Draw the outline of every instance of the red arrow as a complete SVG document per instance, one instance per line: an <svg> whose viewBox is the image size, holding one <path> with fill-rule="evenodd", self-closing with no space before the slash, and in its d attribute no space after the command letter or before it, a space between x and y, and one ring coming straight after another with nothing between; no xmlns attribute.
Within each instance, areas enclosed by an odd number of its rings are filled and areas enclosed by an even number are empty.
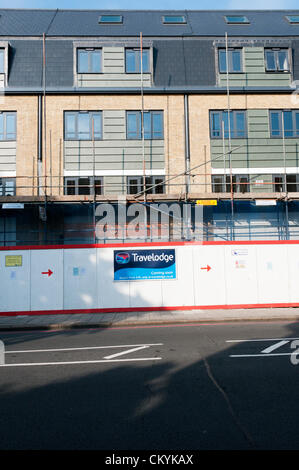
<svg viewBox="0 0 299 470"><path fill-rule="evenodd" d="M53 273L49 268L47 272L42 272L42 274L47 274L49 278Z"/></svg>
<svg viewBox="0 0 299 470"><path fill-rule="evenodd" d="M207 272L211 269L213 269L208 265L205 267L201 267L202 270L207 270Z"/></svg>

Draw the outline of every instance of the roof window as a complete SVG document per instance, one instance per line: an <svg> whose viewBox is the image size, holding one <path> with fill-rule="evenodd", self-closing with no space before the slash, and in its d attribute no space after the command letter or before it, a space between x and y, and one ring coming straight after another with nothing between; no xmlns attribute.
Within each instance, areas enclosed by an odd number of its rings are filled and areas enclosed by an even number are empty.
<svg viewBox="0 0 299 470"><path fill-rule="evenodd" d="M119 24L123 23L123 19L122 15L101 15L99 19L99 23L104 24Z"/></svg>
<svg viewBox="0 0 299 470"><path fill-rule="evenodd" d="M184 15L175 15L177 16L171 15L167 15L162 17L164 25L165 24L185 24L187 23L186 18Z"/></svg>
<svg viewBox="0 0 299 470"><path fill-rule="evenodd" d="M236 15L229 15L231 16L226 16L224 17L226 22L229 24L248 24L250 23L247 17L246 16Z"/></svg>

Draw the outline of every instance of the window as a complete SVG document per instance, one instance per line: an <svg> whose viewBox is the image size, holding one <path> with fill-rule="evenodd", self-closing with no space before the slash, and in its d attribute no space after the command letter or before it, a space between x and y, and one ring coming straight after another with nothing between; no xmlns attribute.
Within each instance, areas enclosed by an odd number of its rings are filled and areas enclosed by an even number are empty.
<svg viewBox="0 0 299 470"><path fill-rule="evenodd" d="M233 15L229 16L226 16L224 17L226 22L229 24L248 24L250 23L247 17L246 16L242 16Z"/></svg>
<svg viewBox="0 0 299 470"><path fill-rule="evenodd" d="M141 50L139 49L126 49L125 57L126 59L126 73L140 73L141 71ZM149 51L148 49L143 49L142 52L142 69L143 73L148 73L150 72L150 68Z"/></svg>
<svg viewBox="0 0 299 470"><path fill-rule="evenodd" d="M0 196L13 196L16 194L15 179L13 178L0 178Z"/></svg>
<svg viewBox="0 0 299 470"><path fill-rule="evenodd" d="M246 113L245 111L238 111L210 111L210 135L212 139L229 138L229 122L230 122L230 128L231 138L244 138L247 136ZM228 119L228 113L230 116L230 121ZM223 129L224 131L224 137L223 134Z"/></svg>
<svg viewBox="0 0 299 470"><path fill-rule="evenodd" d="M14 112L0 112L0 141L12 140L16 140L16 113Z"/></svg>
<svg viewBox="0 0 299 470"><path fill-rule="evenodd" d="M5 73L4 59L5 55L5 51L4 49L0 49L0 73Z"/></svg>
<svg viewBox="0 0 299 470"><path fill-rule="evenodd" d="M144 140L145 139L149 140L154 139L163 139L163 111L148 111L143 113ZM126 117L127 115L127 139L142 139L142 115L141 111L128 111Z"/></svg>
<svg viewBox="0 0 299 470"><path fill-rule="evenodd" d="M299 137L299 110L285 111L277 110L279 111L270 111L270 133L271 137L284 137L286 138Z"/></svg>
<svg viewBox="0 0 299 470"><path fill-rule="evenodd" d="M120 15L101 15L99 19L99 23L117 24L122 24L123 22L123 17Z"/></svg>
<svg viewBox="0 0 299 470"><path fill-rule="evenodd" d="M102 139L102 112L65 112L65 140L98 140Z"/></svg>
<svg viewBox="0 0 299 470"><path fill-rule="evenodd" d="M94 189L96 195L103 195L103 177L69 177L65 179L64 194L69 195L94 195Z"/></svg>
<svg viewBox="0 0 299 470"><path fill-rule="evenodd" d="M265 49L265 59L266 71L271 72L289 72L289 64L288 49Z"/></svg>
<svg viewBox="0 0 299 470"><path fill-rule="evenodd" d="M231 192L231 180L230 175L212 175L212 191L216 193L223 192L227 193ZM232 184L234 193L245 193L250 192L249 177L248 175L232 175Z"/></svg>
<svg viewBox="0 0 299 470"><path fill-rule="evenodd" d="M101 73L101 49L77 49L77 69L78 73Z"/></svg>
<svg viewBox="0 0 299 470"><path fill-rule="evenodd" d="M219 72L222 73L226 73L227 71L227 61L228 63L228 72L231 73L240 73L243 71L242 56L242 49L239 49L229 48L227 52L228 58L228 60L226 60L226 49L219 49L218 51L219 67Z"/></svg>
<svg viewBox="0 0 299 470"><path fill-rule="evenodd" d="M154 176L150 177L145 177L145 188L147 194L163 194L165 190L164 183L164 177L160 176ZM138 176L134 177L127 177L127 193L133 195L131 194L136 194L144 190L143 186L144 186L143 176Z"/></svg>
<svg viewBox="0 0 299 470"><path fill-rule="evenodd" d="M295 24L299 24L299 15L289 15L291 16L286 16L286 19L290 22L288 23Z"/></svg>
<svg viewBox="0 0 299 470"><path fill-rule="evenodd" d="M186 17L182 15L176 15L178 16L170 15L172 16L166 15L168 16L163 16L163 18L162 19L164 24L186 24Z"/></svg>

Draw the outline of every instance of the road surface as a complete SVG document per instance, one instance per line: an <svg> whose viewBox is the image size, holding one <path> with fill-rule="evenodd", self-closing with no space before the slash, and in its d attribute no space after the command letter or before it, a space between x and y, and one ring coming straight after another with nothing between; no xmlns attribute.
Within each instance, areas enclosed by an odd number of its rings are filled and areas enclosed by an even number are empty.
<svg viewBox="0 0 299 470"><path fill-rule="evenodd" d="M165 325L76 330L0 332L4 352L0 350L0 375L1 379L0 420L1 449L45 449L164 450L196 450L299 449L299 430L298 426L299 408L299 324L290 322L244 323L223 324Z"/></svg>

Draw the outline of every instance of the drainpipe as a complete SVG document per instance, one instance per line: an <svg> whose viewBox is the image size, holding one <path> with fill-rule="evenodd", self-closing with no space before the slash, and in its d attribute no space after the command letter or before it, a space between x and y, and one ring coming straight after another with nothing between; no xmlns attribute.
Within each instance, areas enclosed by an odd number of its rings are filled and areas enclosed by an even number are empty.
<svg viewBox="0 0 299 470"><path fill-rule="evenodd" d="M189 110L188 95L184 95L184 109L185 131L185 169L186 173L185 180L185 184L186 200L188 196L188 194L190 191L190 172L189 174L190 168L190 152L189 131Z"/></svg>
<svg viewBox="0 0 299 470"><path fill-rule="evenodd" d="M42 180L41 182L42 174L42 107L43 109L42 102L42 97L40 94L38 97L38 158L37 167L38 187L38 196L42 195Z"/></svg>

